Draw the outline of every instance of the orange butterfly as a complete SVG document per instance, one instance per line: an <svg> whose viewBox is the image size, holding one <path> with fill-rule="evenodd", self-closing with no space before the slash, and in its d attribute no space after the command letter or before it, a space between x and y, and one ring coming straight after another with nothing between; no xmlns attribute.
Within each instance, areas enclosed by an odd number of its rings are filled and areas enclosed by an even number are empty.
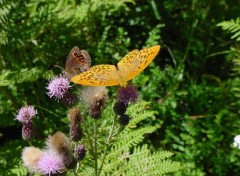
<svg viewBox="0 0 240 176"><path fill-rule="evenodd" d="M89 69L91 65L91 59L87 51L85 50L81 50L76 46L72 48L72 49L67 57L67 59L65 65L65 71L66 76L71 78L72 77L81 73Z"/></svg>
<svg viewBox="0 0 240 176"><path fill-rule="evenodd" d="M159 51L160 49L160 45L155 45L155 46L148 48L143 49L139 51L139 50L136 49L130 52L122 58L117 65L118 66L112 65L103 64L101 65L97 65L92 67L88 70L81 73L71 78L71 81L78 84L90 86L110 86L119 85L123 87L126 87L128 81L135 77L136 76L148 66L155 57Z"/></svg>

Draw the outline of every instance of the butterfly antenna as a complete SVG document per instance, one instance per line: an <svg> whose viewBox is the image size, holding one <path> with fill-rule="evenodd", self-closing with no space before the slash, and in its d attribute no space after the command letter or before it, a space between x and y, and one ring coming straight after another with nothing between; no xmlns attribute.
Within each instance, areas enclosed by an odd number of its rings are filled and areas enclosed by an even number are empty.
<svg viewBox="0 0 240 176"><path fill-rule="evenodd" d="M63 72L64 69L61 67L57 65L53 65L54 68L60 68Z"/></svg>

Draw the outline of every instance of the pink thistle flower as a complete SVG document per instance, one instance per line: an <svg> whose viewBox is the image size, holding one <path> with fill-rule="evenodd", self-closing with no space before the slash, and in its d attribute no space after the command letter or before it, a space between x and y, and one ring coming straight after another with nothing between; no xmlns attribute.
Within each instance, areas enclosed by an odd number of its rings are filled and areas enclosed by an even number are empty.
<svg viewBox="0 0 240 176"><path fill-rule="evenodd" d="M33 106L25 106L21 108L20 109L18 112L18 114L16 118L17 120L23 123L27 123L31 121L32 119L33 118L34 118L37 113L37 112L34 108Z"/></svg>
<svg viewBox="0 0 240 176"><path fill-rule="evenodd" d="M50 98L55 97L57 99L62 99L64 96L68 91L68 90L71 86L69 80L65 77L61 75L56 77L55 77L49 81L48 86L46 88L48 89L48 93L47 93Z"/></svg>
<svg viewBox="0 0 240 176"><path fill-rule="evenodd" d="M64 166L62 157L55 152L54 152L50 150L47 150L43 152L43 153L40 157L37 164L37 167L40 173L45 175L49 175L49 176L53 174L61 173L65 168Z"/></svg>

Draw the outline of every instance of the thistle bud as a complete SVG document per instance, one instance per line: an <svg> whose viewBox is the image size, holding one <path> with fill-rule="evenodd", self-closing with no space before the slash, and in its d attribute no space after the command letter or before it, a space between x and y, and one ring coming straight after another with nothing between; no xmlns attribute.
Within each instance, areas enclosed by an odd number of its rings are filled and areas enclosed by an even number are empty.
<svg viewBox="0 0 240 176"><path fill-rule="evenodd" d="M127 108L127 107L125 103L121 101L117 101L114 105L113 109L115 114L120 115L122 115L126 112Z"/></svg>
<svg viewBox="0 0 240 176"><path fill-rule="evenodd" d="M101 115L103 106L105 101L103 98L101 99L95 99L94 101L89 108L89 114L92 118L97 119L99 119Z"/></svg>
<svg viewBox="0 0 240 176"><path fill-rule="evenodd" d="M34 130L33 123L30 121L26 123L23 123L22 130L22 138L25 140L30 140L34 138L35 134L35 128Z"/></svg>
<svg viewBox="0 0 240 176"><path fill-rule="evenodd" d="M129 116L125 114L124 114L120 116L119 120L119 124L124 126L128 125L129 121Z"/></svg>
<svg viewBox="0 0 240 176"><path fill-rule="evenodd" d="M77 159L80 160L84 159L85 155L86 155L86 151L84 145L80 144L78 144L75 149L75 154Z"/></svg>
<svg viewBox="0 0 240 176"><path fill-rule="evenodd" d="M67 91L64 95L64 97L60 100L62 101L64 105L69 106L76 104L78 100L77 96L72 93L69 91Z"/></svg>
<svg viewBox="0 0 240 176"><path fill-rule="evenodd" d="M70 137L73 141L77 141L81 139L82 137L82 132L80 124L81 122L81 114L80 110L76 108L72 108L69 112L70 128Z"/></svg>
<svg viewBox="0 0 240 176"><path fill-rule="evenodd" d="M68 168L74 168L76 165L76 161L72 153L70 144L67 138L61 131L57 132L52 136L49 137L47 141L47 147L51 152L51 150L54 151L63 157L63 162L65 167Z"/></svg>

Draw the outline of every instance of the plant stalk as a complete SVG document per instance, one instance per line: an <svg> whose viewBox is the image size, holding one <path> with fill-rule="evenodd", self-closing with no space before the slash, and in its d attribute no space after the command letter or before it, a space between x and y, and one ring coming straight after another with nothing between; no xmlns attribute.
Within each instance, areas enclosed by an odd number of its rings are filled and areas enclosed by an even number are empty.
<svg viewBox="0 0 240 176"><path fill-rule="evenodd" d="M99 176L100 176L102 169L106 156L109 149L110 143L110 141L113 135L113 131L115 124L115 118L113 118L112 126L111 127L108 138L107 138L105 150L103 156L102 162L100 167L99 170Z"/></svg>
<svg viewBox="0 0 240 176"><path fill-rule="evenodd" d="M98 161L96 160L98 160L97 145L97 120L94 120L94 154L95 168L95 176L98 176Z"/></svg>

